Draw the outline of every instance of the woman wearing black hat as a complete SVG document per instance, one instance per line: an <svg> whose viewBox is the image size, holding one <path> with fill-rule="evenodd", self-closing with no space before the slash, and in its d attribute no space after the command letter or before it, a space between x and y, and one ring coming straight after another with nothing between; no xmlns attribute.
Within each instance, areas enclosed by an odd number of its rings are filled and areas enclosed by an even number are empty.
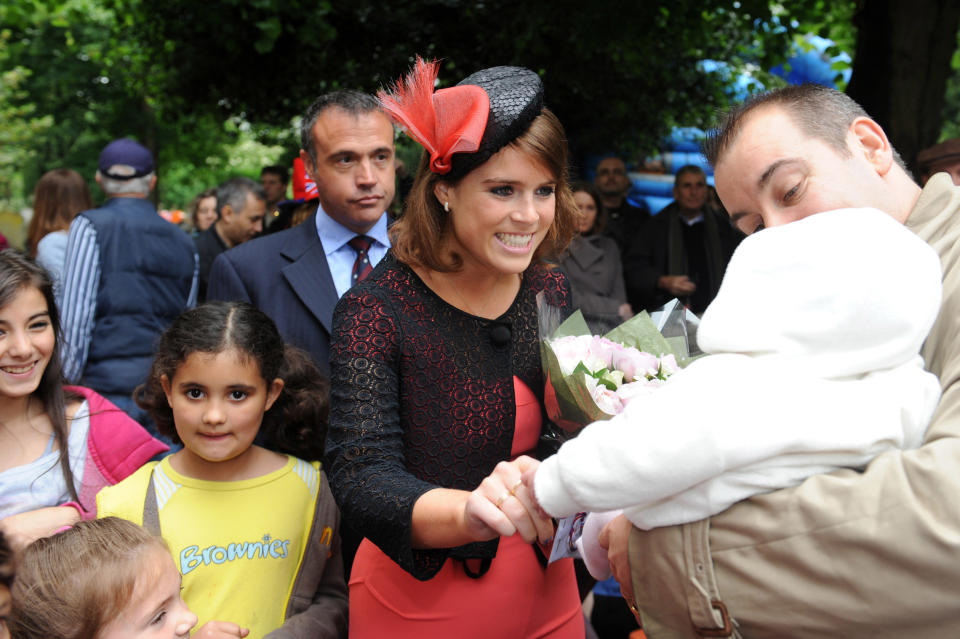
<svg viewBox="0 0 960 639"><path fill-rule="evenodd" d="M577 211L567 184L565 135L557 118L543 106L541 79L530 70L501 66L473 74L455 87L433 92L437 65L421 62L392 95L380 93L384 108L426 149L403 217L391 227L392 250L371 275L345 295L335 310L331 353L332 397L328 452L331 484L346 521L364 535L350 578L350 637L583 637L583 623L572 564L569 558L547 565L535 543L552 537L552 523L540 515L519 479L538 441L545 414L542 407L544 383L538 349L536 293L544 292L548 303L567 308L570 294L564 277L541 262L564 248L575 231Z"/></svg>

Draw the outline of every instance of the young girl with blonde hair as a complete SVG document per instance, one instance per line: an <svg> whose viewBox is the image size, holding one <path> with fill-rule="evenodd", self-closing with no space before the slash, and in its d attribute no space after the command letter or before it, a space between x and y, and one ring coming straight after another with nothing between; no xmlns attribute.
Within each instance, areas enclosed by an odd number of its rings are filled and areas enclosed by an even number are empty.
<svg viewBox="0 0 960 639"><path fill-rule="evenodd" d="M180 597L181 578L163 542L133 523L112 517L84 522L51 537L40 539L28 548L19 562L12 590L13 611L9 621L12 635L19 639L186 639L198 620Z"/></svg>

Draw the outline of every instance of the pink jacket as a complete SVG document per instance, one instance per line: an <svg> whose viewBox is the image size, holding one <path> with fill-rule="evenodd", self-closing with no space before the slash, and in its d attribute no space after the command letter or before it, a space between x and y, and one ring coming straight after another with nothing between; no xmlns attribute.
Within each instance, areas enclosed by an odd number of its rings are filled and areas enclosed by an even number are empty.
<svg viewBox="0 0 960 639"><path fill-rule="evenodd" d="M131 474L156 455L169 450L168 446L153 437L138 423L109 401L90 389L77 386L66 386L65 390L74 392L86 399L89 407L90 423L87 439L87 453L82 484L79 488L79 503L71 502L66 505L76 508L84 519L96 518L96 495L103 486L114 485Z"/></svg>

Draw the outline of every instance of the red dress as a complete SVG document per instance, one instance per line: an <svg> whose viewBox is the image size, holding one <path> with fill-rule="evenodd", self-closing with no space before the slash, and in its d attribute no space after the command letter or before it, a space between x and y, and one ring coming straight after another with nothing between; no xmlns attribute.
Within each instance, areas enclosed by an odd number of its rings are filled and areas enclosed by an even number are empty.
<svg viewBox="0 0 960 639"><path fill-rule="evenodd" d="M502 538L488 571L480 578L469 577L460 562L448 559L435 577L422 582L404 570L368 540L363 541L356 556L350 580L350 638L355 639L381 637L419 639L434 637L472 639L532 639L542 637L557 639L583 639L584 627L572 560L564 559L542 567L532 546L515 536ZM515 456L536 447L541 427L541 412L538 400L524 383L515 377L516 421L511 454Z"/></svg>

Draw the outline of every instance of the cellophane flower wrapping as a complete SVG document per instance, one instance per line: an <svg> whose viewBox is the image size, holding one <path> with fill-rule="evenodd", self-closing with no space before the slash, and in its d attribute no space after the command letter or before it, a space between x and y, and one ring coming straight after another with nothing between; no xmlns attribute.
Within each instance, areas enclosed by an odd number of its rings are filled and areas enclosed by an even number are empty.
<svg viewBox="0 0 960 639"><path fill-rule="evenodd" d="M592 422L609 419L623 410L631 401L655 391L661 385L689 359L686 332L669 339L665 338L647 312L642 312L602 336L593 335L579 310L561 323L559 309L547 305L542 298L538 300L539 311L542 361L547 383L547 404L555 398L558 423L569 435ZM663 326L684 326L685 311L680 305L669 305L657 313Z"/></svg>
<svg viewBox="0 0 960 639"><path fill-rule="evenodd" d="M645 310L602 336L593 335L579 309L562 322L560 309L547 305L542 293L537 297L542 363L546 379L545 400L554 422L545 428L541 439L555 449L591 422L609 419L621 412L631 401L653 392L673 374L699 354L695 341L698 319L687 311L677 300L673 300L653 314L656 321ZM585 512L558 520L548 562L579 555L575 544L582 533Z"/></svg>

